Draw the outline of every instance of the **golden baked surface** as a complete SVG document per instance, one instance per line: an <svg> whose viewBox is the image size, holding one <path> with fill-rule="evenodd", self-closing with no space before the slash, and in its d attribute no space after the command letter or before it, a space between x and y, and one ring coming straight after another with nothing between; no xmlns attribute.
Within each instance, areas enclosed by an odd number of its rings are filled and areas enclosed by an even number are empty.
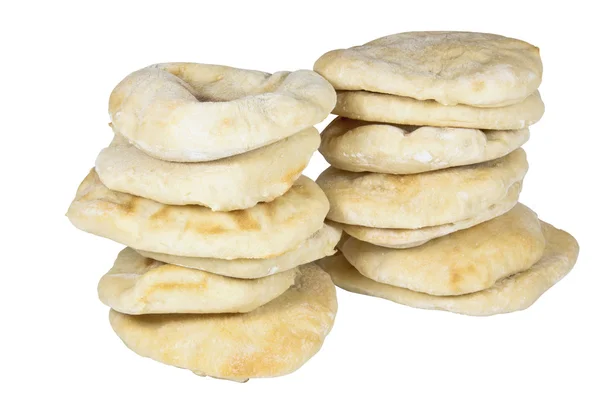
<svg viewBox="0 0 600 400"><path fill-rule="evenodd" d="M211 315L185 314L175 315L171 314L131 316L110 310L110 323L117 334L130 349L139 354L163 363L191 370L197 374L239 381L244 381L250 378L270 377L288 374L299 368L319 350L332 327L337 310L335 288L328 274L312 263L299 268L294 285L274 300L248 313L238 314L215 314Z"/></svg>
<svg viewBox="0 0 600 400"><path fill-rule="evenodd" d="M335 253L335 247L341 236L341 229L324 223L322 228L294 248L278 256L264 259L257 259L241 258L229 260L214 258L190 257L181 256L137 250L143 256L162 261L167 263L210 272L224 276L248 279L255 279L289 270L299 265L305 264Z"/></svg>
<svg viewBox="0 0 600 400"><path fill-rule="evenodd" d="M294 282L295 271L291 270L259 279L238 279L165 263L144 257L131 248L125 248L119 254L113 266L101 279L98 286L98 294L101 301L113 309L126 314L189 313L234 313L251 311L274 299L288 289Z"/></svg>
<svg viewBox="0 0 600 400"><path fill-rule="evenodd" d="M343 289L358 293L382 298L413 307L427 309L444 310L457 313L478 316L485 316L522 310L530 306L547 290L559 281L574 267L579 251L578 243L569 233L557 229L547 223L541 222L547 245L542 258L529 269L501 280L488 289L468 294L455 296L436 296L376 282L363 276L340 254L320 260L319 264L329 273L336 284Z"/></svg>
<svg viewBox="0 0 600 400"><path fill-rule="evenodd" d="M93 169L81 184L66 215L77 228L107 238L136 249L192 257L204 257L230 259L239 258L265 258L274 257L294 248L321 228L329 207L327 198L315 183L302 175L285 194L268 203L260 203L249 209L224 212L217 212L205 207L192 205L182 206L165 205L148 199L110 190L101 181Z"/></svg>
<svg viewBox="0 0 600 400"><path fill-rule="evenodd" d="M328 52L316 61L313 69L328 79L337 90L361 90L405 96L420 100L434 100L444 105L463 104L486 107L498 107L520 102L535 91L539 87L542 77L542 65L538 48L523 41L492 34L469 32L439 32L406 32L383 37L359 46Z"/></svg>
<svg viewBox="0 0 600 400"><path fill-rule="evenodd" d="M375 281L434 295L458 295L482 290L491 287L498 280L529 268L541 258L545 247L545 241L541 226L536 214L522 204L517 204L512 210L498 217L466 229L449 234L430 241L420 246L404 249L394 249L378 246L352 238L347 239L341 248L342 252L347 260L363 275Z"/></svg>

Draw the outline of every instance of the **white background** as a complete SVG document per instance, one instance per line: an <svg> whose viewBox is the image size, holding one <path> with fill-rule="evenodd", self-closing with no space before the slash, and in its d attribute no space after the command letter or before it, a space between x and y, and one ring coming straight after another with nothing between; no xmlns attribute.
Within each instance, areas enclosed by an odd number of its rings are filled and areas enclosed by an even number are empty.
<svg viewBox="0 0 600 400"><path fill-rule="evenodd" d="M130 398L153 399L238 398L248 399L343 398L547 398L598 399L599 321L598 207L597 200L599 144L598 23L591 1L528 1L464 2L448 0L378 1L261 2L193 1L132 2L107 0L94 2L24 1L5 2L0 12L2 88L2 250L1 297L3 312L0 327L3 371L0 398ZM526 146L530 165L521 200L545 220L572 233L581 245L580 257L574 271L525 312L481 318L413 309L375 298L338 291L339 311L335 325L320 352L297 372L281 378L252 380L243 384L205 378L137 356L127 349L110 328L107 308L98 301L95 286L122 246L74 229L64 215L78 185L99 152L111 139L107 109L109 92L127 73L156 62L181 61L222 64L271 72L307 68L325 51L360 44L384 35L411 30L469 30L497 33L522 39L541 47L545 76L540 90L547 109L543 120L532 127L532 138ZM316 154L305 173L315 179L327 164Z"/></svg>

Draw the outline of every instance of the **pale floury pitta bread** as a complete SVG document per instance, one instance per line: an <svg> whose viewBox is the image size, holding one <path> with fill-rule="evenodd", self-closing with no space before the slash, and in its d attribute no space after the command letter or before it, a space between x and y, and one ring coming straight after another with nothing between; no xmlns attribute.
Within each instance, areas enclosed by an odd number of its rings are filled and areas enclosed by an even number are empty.
<svg viewBox="0 0 600 400"><path fill-rule="evenodd" d="M506 197L511 187L522 182L528 167L525 152L519 148L507 156L485 163L439 170L420 174L406 175L397 175L374 173L360 173L344 171L330 167L321 174L317 181L327 196L331 207L327 218L341 223L371 227L413 229L451 223L475 217Z"/></svg>
<svg viewBox="0 0 600 400"><path fill-rule="evenodd" d="M473 217L447 224L425 227L418 229L407 229L377 228L337 223L328 220L329 224L340 227L349 235L363 241L371 243L380 246L392 248L408 248L422 245L430 240L464 229L466 229L499 216L507 212L517 204L522 185L520 183L516 183L509 188L506 196L498 202L489 207L481 213Z"/></svg>
<svg viewBox="0 0 600 400"><path fill-rule="evenodd" d="M191 162L213 160L239 154L273 143L311 126L325 119L334 106L336 99L335 91L327 81L313 71L279 72L272 74L223 66L188 63L170 63L154 65L132 73L117 85L111 94L109 104L109 114L115 131L123 135L139 148L153 157L171 161Z"/></svg>
<svg viewBox="0 0 600 400"><path fill-rule="evenodd" d="M364 122L345 118L336 118L322 133L322 142L319 150L330 164L339 169L356 172L374 172L396 174L412 174L452 167L479 163L502 157L524 144L529 138L529 129L502 131L485 131L461 128L404 126Z"/></svg>
<svg viewBox="0 0 600 400"><path fill-rule="evenodd" d="M101 279L98 286L99 298L103 303L120 312L128 314L187 313L228 313L249 312L281 295L294 283L295 271L290 270L267 277L256 279L239 279L221 276L207 272L164 263L144 257L131 248L125 248L119 254L112 268Z"/></svg>
<svg viewBox="0 0 600 400"><path fill-rule="evenodd" d="M110 239L136 249L193 257L204 257L230 259L239 258L265 258L274 257L294 248L321 228L328 209L328 203L326 197L316 184L302 175L285 194L268 203L260 203L250 209L225 212L216 212L201 206L177 206L165 205L148 199L110 190L99 179L93 169L81 184L67 214L72 223L81 230Z"/></svg>
<svg viewBox="0 0 600 400"><path fill-rule="evenodd" d="M350 238L344 243L341 250L347 260L363 275L375 281L434 295L459 295L478 291L491 287L498 280L529 268L541 258L545 247L545 241L540 223L535 213L520 203L508 213L468 229L462 230L433 240L421 246L405 249L394 249L382 247Z"/></svg>
<svg viewBox="0 0 600 400"><path fill-rule="evenodd" d="M406 97L361 91L339 91L337 99L337 104L332 113L341 116L359 120L411 125L503 130L514 130L526 128L540 120L544 113L545 107L539 93L535 92L519 103L502 107L486 108L463 105L445 106L432 100L422 101Z"/></svg>
<svg viewBox="0 0 600 400"><path fill-rule="evenodd" d="M329 276L314 264L299 267L295 284L280 296L263 306L249 313L204 315L198 314L176 315L172 314L131 316L110 310L110 323L117 334L129 348L140 355L167 364L191 370L198 374L239 381L244 381L250 378L271 377L288 374L299 368L319 350L332 327L337 309L335 288Z"/></svg>
<svg viewBox="0 0 600 400"><path fill-rule="evenodd" d="M181 205L190 204L204 205L216 211L226 211L249 208L260 202L268 202L286 192L300 175L320 143L318 131L312 127L278 142L246 153L214 161L191 163L180 163L161 160L151 157L138 149L118 134L111 144L100 153L96 161L96 170L103 183L110 189L148 198L165 204Z"/></svg>
<svg viewBox="0 0 600 400"><path fill-rule="evenodd" d="M468 32L406 32L380 38L360 46L327 52L315 64L314 69L331 82L337 90L361 90L405 96L421 100L434 100L445 105L465 104L486 107L497 107L520 102L539 87L542 77L542 64L538 48L523 41L492 34Z"/></svg>
<svg viewBox="0 0 600 400"><path fill-rule="evenodd" d="M231 260L212 258L187 257L137 250L144 256L171 264L207 271L219 275L247 279L253 279L271 275L289 270L299 265L306 264L335 253L335 248L341 237L341 229L325 224L321 229L293 249L273 258L261 259L248 259L242 258Z"/></svg>
<svg viewBox="0 0 600 400"><path fill-rule="evenodd" d="M320 265L330 274L336 285L346 290L390 300L405 305L418 308L450 311L456 313L478 316L486 316L523 310L530 306L547 290L563 278L572 268L576 261L579 250L576 240L566 232L557 229L548 224L542 222L543 229L547 244L542 258L529 269L511 276L499 281L492 287L478 292L455 296L435 296L376 282L363 276L345 260L342 254L335 255L319 261Z"/></svg>

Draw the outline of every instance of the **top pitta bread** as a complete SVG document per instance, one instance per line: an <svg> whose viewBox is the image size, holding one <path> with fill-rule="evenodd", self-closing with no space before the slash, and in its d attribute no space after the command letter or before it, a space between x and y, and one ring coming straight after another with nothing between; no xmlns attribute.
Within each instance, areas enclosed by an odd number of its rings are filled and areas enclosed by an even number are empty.
<svg viewBox="0 0 600 400"><path fill-rule="evenodd" d="M409 175L399 175L349 172L330 167L320 175L317 181L328 197L331 206L327 219L346 224L380 228L418 229L423 227L446 224L471 218L486 211L490 207L506 198L513 185L520 185L527 171L528 166L524 150L518 149L504 157L483 163Z"/></svg>
<svg viewBox="0 0 600 400"><path fill-rule="evenodd" d="M116 86L110 96L109 111L114 131L123 135L141 150L156 158L171 161L189 162L213 160L249 151L275 142L311 126L325 119L334 106L336 99L335 91L327 81L313 71L279 72L272 74L223 66L188 63L169 63L154 65L132 73Z"/></svg>
<svg viewBox="0 0 600 400"><path fill-rule="evenodd" d="M201 206L172 206L124 193L112 191L102 184L96 173L93 169L81 184L67 214L72 223L79 229L108 238L136 249L185 256L229 259L242 258L271 258L293 249L321 228L329 206L326 197L316 184L302 175L285 194L268 203L261 203L249 209L224 212L216 212Z"/></svg>
<svg viewBox="0 0 600 400"><path fill-rule="evenodd" d="M498 107L521 102L539 87L542 77L542 65L538 48L522 41L492 34L468 32L407 32L384 37L356 47L328 52L315 63L314 69L330 81L337 90L361 90L405 96L420 100L434 100L445 105L463 104L486 107Z"/></svg>

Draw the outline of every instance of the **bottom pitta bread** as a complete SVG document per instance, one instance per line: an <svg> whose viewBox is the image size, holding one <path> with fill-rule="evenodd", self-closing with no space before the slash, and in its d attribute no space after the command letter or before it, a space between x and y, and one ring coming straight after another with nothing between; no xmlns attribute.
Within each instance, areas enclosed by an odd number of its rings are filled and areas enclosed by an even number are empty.
<svg viewBox="0 0 600 400"><path fill-rule="evenodd" d="M191 370L198 374L238 381L244 381L251 378L280 376L290 373L299 368L319 350L332 327L337 310L335 287L328 275L313 263L299 267L294 285L277 298L252 312L240 314L167 314L133 316L110 310L110 323L117 334L129 348L138 354L163 363Z"/></svg>
<svg viewBox="0 0 600 400"><path fill-rule="evenodd" d="M530 306L547 290L559 281L571 270L575 263L579 252L579 247L576 240L568 233L557 229L546 223L542 222L547 245L544 254L540 260L529 269L499 281L492 287L478 292L456 296L435 296L376 282L365 277L349 264L341 254L335 255L319 261L320 265L330 274L336 285L348 291L382 298L413 307L427 309L444 310L456 313L477 316L485 316L522 310Z"/></svg>

